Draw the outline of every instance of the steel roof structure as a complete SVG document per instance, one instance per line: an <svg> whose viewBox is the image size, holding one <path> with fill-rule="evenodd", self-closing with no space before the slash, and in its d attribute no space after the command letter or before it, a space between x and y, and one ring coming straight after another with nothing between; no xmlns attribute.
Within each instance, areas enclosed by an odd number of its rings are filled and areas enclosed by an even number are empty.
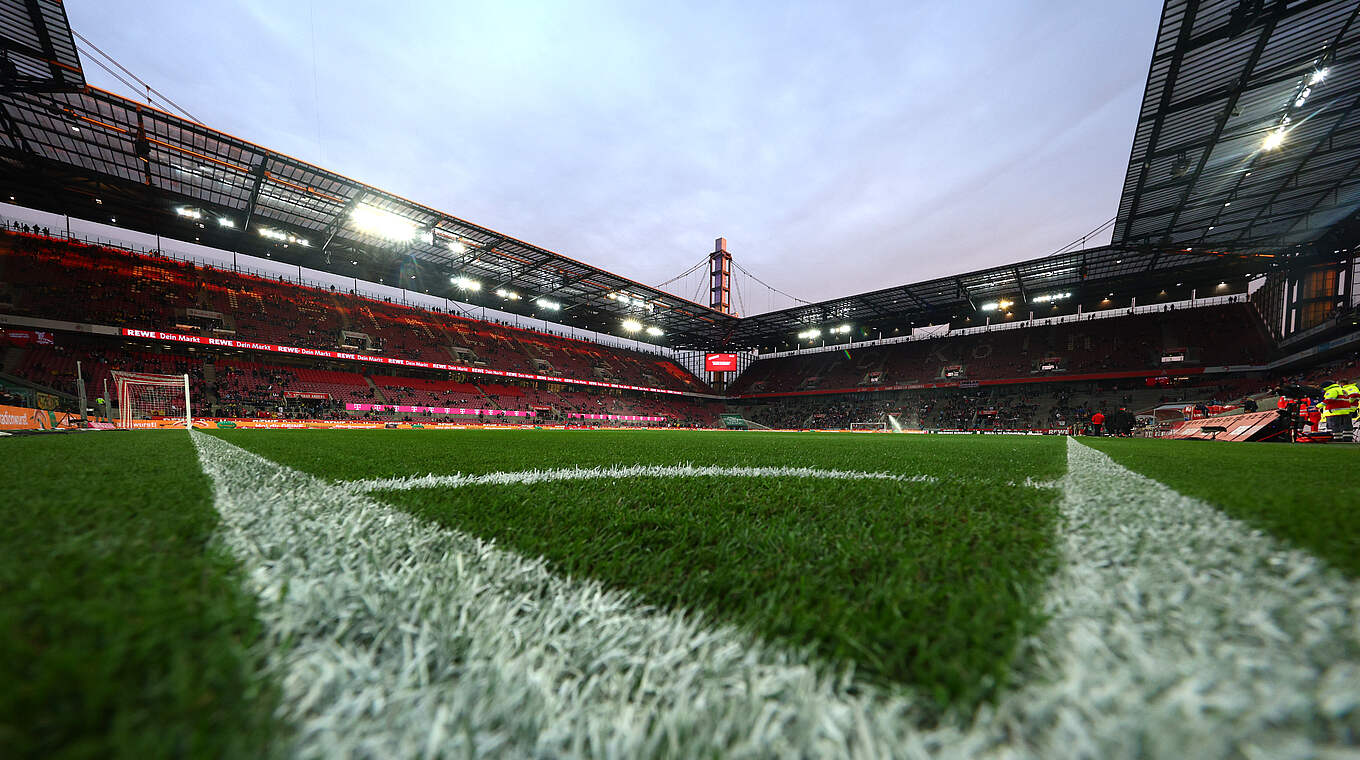
<svg viewBox="0 0 1360 760"><path fill-rule="evenodd" d="M960 322L1003 299L1023 304L1069 292L1074 301L1111 292L1142 297L1179 282L1193 284L1255 274L1299 257L1315 257L1325 234L1360 207L1360 27L1356 1L1168 0L1164 10L1112 244L745 317L738 318L481 226L133 100L84 85L69 26L58 0L0 0L0 49L21 73L0 76L0 189L25 205L218 247L616 334L628 317L665 332L657 341L676 348L747 348L787 346L800 330L850 321L862 335L926 323ZM407 230L395 240L355 223L356 214L376 215ZM482 290L474 296L454 285L458 277L478 280ZM1279 130L1280 145L1265 149L1265 136ZM540 311L537 299L559 303L560 310ZM521 297L515 302L494 295L501 288Z"/></svg>
<svg viewBox="0 0 1360 760"><path fill-rule="evenodd" d="M154 108L89 86L79 92L8 92L0 96L0 151L11 160L5 168L25 203L100 221L120 218L120 225L182 238L190 232L207 244L396 285L396 277L410 277L409 287L464 300L470 297L451 286L450 277L469 277L481 283L483 296L493 298L497 289L513 290L526 305L539 297L561 303L566 314L547 315L554 319L593 314L574 323L617 331L619 319L629 316L681 336L731 318L689 301ZM416 229L410 241L395 242L356 228L350 214L359 208L395 215ZM514 311L514 304L496 303L496 307ZM628 302L608 297L627 293Z"/></svg>
<svg viewBox="0 0 1360 760"><path fill-rule="evenodd" d="M0 4L0 87L7 91L26 90L45 92L63 90L76 91L86 85L70 27L61 0L7 0Z"/></svg>
<svg viewBox="0 0 1360 760"><path fill-rule="evenodd" d="M1313 242L1360 206L1360 53L1360 4L1350 0L1170 0L1164 7L1113 236L1114 242L1213 247L1236 251L1273 250Z"/></svg>

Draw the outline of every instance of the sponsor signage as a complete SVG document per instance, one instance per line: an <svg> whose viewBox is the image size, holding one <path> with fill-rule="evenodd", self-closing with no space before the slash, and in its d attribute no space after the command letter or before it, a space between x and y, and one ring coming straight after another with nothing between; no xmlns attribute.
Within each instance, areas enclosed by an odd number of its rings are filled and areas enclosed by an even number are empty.
<svg viewBox="0 0 1360 760"><path fill-rule="evenodd" d="M583 419L606 420L636 421L655 422L664 422L666 418L657 416L612 415L606 414L568 413L568 418Z"/></svg>
<svg viewBox="0 0 1360 760"><path fill-rule="evenodd" d="M68 427L76 423L75 415L64 412L46 411L38 409L5 405L0 405L0 430L35 430L54 429Z"/></svg>
<svg viewBox="0 0 1360 760"><path fill-rule="evenodd" d="M4 329L0 331L1 342L20 347L27 347L35 345L44 346L55 345L51 332L41 331L17 330Z"/></svg>
<svg viewBox="0 0 1360 760"><path fill-rule="evenodd" d="M315 400L329 400L331 396L327 393L317 392L287 391L283 391L283 398L289 398Z"/></svg>
<svg viewBox="0 0 1360 760"><path fill-rule="evenodd" d="M286 346L222 338L214 338L151 330L123 328L120 333L125 337L242 349L324 358L367 362L372 363L469 373L521 379L632 390L673 395L685 395L681 391L588 380L583 380L449 364L328 350Z"/></svg>
<svg viewBox="0 0 1360 760"><path fill-rule="evenodd" d="M381 411L416 413L445 414L449 415L533 417L538 416L536 411L528 411L493 409L451 408L441 407L406 405L392 405L357 403L346 403L346 409L352 411Z"/></svg>
<svg viewBox="0 0 1360 760"><path fill-rule="evenodd" d="M1268 426L1281 418L1276 410L1267 411L1219 417L1204 418L1186 422L1173 430L1165 437L1184 439L1188 438L1199 439L1211 439L1221 441L1246 441L1262 432ZM1223 432L1207 432L1202 429L1207 426L1225 428Z"/></svg>
<svg viewBox="0 0 1360 760"><path fill-rule="evenodd" d="M733 372L737 370L738 364L738 355L734 353L713 353L705 355L705 370L711 372Z"/></svg>

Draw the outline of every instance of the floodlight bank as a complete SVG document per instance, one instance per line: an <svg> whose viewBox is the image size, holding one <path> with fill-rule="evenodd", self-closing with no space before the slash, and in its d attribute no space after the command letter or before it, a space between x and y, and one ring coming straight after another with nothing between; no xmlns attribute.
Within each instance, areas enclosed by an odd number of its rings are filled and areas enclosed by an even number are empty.
<svg viewBox="0 0 1360 760"><path fill-rule="evenodd" d="M922 731L909 692L886 693L816 661L692 614L659 610L592 582L557 576L546 565L380 505L361 493L275 464L209 435L192 433L222 516L221 539L247 570L285 697L284 716L297 728L294 751L303 757L478 755L586 757L1283 757L1339 753L1360 734L1357 587L1306 554L1287 550L1205 505L1130 472L1086 447L1070 441L1063 499L1067 565L1054 580L1047 604L1051 623L1018 654L1024 685L972 719Z"/></svg>

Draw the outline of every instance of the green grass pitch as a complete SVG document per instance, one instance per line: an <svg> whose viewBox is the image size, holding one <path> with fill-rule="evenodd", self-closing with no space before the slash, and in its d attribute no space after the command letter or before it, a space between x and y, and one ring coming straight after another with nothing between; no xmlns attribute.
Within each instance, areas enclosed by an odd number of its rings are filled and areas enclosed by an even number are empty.
<svg viewBox="0 0 1360 760"><path fill-rule="evenodd" d="M561 576L592 580L660 609L687 612L794 651L881 689L918 695L923 722L991 705L1025 678L1023 644L1046 625L1043 600L1063 560L1062 479L1068 467L1067 440L1057 437L872 435L630 431L236 431L210 434L271 461L330 482L620 467L803 468L850 473L840 478L792 476L772 469L678 477L669 471L535 482L480 480L450 488L445 482L366 488L369 497L429 525L492 541L503 550L543 559ZM211 488L188 436L181 432L152 431L0 439L0 684L0 745L17 749L12 756L262 756L278 749L295 728L277 718L281 684L262 646L256 604L233 557L213 540L219 522ZM1351 448L1082 439L1121 464L1319 558L1351 579L1360 571L1360 452Z"/></svg>

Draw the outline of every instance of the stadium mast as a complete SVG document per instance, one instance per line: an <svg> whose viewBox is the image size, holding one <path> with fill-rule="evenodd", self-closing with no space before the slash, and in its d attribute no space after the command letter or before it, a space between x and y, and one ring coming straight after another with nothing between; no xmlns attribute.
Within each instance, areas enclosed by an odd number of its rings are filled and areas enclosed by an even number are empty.
<svg viewBox="0 0 1360 760"><path fill-rule="evenodd" d="M709 279L710 293L709 306L713 309L726 314L733 314L731 306L732 262L732 257L727 248L727 242L725 238L720 237L715 240L714 251L709 254Z"/></svg>

